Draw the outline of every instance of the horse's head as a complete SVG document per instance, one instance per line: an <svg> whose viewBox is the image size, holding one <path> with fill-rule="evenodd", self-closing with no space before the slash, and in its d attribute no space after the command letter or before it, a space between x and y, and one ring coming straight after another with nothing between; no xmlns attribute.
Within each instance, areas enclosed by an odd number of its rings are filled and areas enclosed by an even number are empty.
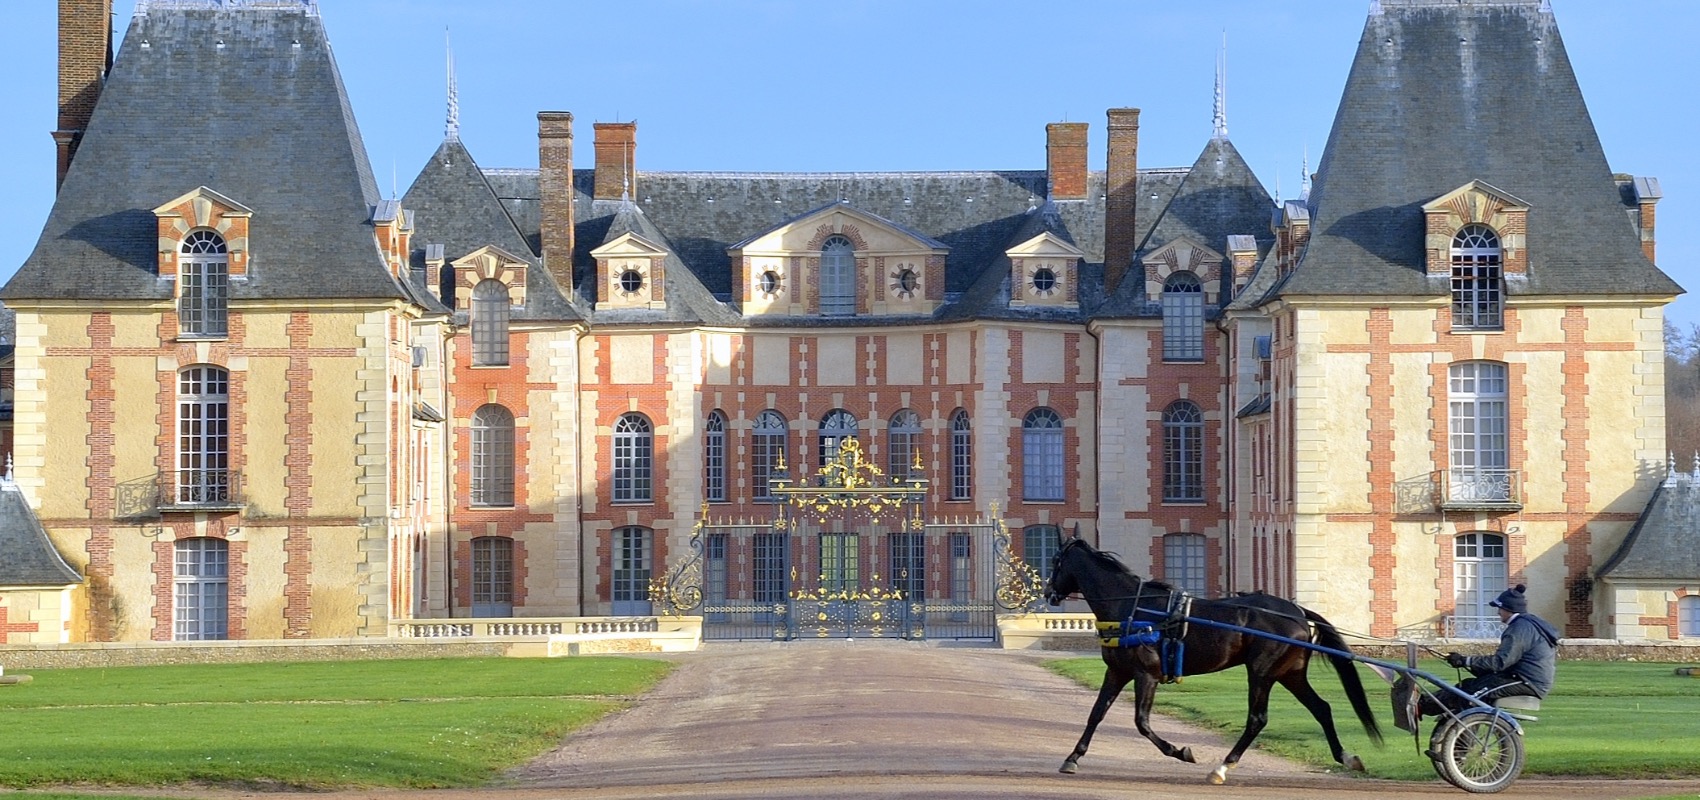
<svg viewBox="0 0 1700 800"><path fill-rule="evenodd" d="M1061 543L1051 561L1045 596L1047 603L1053 606L1060 605L1067 597L1080 591L1079 581L1074 569L1070 568L1070 551L1084 544L1079 537L1059 537Z"/></svg>

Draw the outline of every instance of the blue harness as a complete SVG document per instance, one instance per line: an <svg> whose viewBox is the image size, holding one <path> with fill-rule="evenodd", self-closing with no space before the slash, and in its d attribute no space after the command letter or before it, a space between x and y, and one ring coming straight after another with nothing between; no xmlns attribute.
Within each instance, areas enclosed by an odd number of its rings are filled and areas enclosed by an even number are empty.
<svg viewBox="0 0 1700 800"><path fill-rule="evenodd" d="M1142 610L1135 604L1128 619L1118 622L1096 622L1095 627L1101 647L1115 649L1157 645L1162 683L1178 683L1183 678L1186 625L1187 616L1190 612L1190 596L1180 592L1171 593L1167 618L1160 625L1150 622L1133 620Z"/></svg>

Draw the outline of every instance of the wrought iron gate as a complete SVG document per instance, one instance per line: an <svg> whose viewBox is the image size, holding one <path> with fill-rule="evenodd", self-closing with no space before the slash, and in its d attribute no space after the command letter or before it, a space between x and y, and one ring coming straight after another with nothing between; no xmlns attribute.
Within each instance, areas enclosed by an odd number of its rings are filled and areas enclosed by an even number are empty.
<svg viewBox="0 0 1700 800"><path fill-rule="evenodd" d="M1015 556L994 505L989 520L928 523L922 516L927 483L924 479L890 480L862 458L855 439L846 439L839 456L812 479L790 480L782 466L772 491L780 500L771 523L716 522L703 517L693 531L685 559L654 581L650 595L659 614L701 614L705 639L922 638L994 638L997 612L1027 608L1038 598L1037 573Z"/></svg>

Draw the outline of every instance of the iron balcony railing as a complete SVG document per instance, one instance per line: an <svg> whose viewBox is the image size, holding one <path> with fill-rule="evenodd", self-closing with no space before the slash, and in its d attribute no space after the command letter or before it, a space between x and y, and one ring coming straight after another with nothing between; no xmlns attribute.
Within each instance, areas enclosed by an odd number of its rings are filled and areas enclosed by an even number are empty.
<svg viewBox="0 0 1700 800"><path fill-rule="evenodd" d="M1439 498L1441 507L1451 509L1483 509L1522 508L1523 502L1520 471L1504 469L1464 468L1439 471L1437 477L1440 487Z"/></svg>
<svg viewBox="0 0 1700 800"><path fill-rule="evenodd" d="M246 505L241 473L237 470L221 469L182 469L120 484L117 488L116 513L120 518L151 517L166 511L185 511L239 509Z"/></svg>
<svg viewBox="0 0 1700 800"><path fill-rule="evenodd" d="M1496 640L1500 638L1506 626L1495 614L1491 616L1449 615L1443 618L1442 635L1448 639L1477 639Z"/></svg>

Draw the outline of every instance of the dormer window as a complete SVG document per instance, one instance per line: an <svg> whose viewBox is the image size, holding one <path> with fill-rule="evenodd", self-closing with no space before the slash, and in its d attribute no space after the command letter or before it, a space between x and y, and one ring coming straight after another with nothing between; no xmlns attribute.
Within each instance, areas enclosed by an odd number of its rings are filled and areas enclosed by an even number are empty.
<svg viewBox="0 0 1700 800"><path fill-rule="evenodd" d="M850 316L856 313L856 281L854 252L852 242L845 236L835 235L830 237L823 243L820 261L820 306L822 314L828 316Z"/></svg>
<svg viewBox="0 0 1700 800"><path fill-rule="evenodd" d="M179 268L179 298L178 309L180 330L183 336L218 338L227 336L229 270L226 242L219 234L209 230L193 230L185 237L182 244Z"/></svg>
<svg viewBox="0 0 1700 800"><path fill-rule="evenodd" d="M1042 267L1034 271L1032 278L1032 284L1035 293L1040 296L1048 296L1055 291L1057 284L1057 277L1055 271Z"/></svg>
<svg viewBox="0 0 1700 800"><path fill-rule="evenodd" d="M471 312L472 359L475 366L504 366L508 364L509 354L509 326L510 304L508 288L501 280L486 279L481 281L474 287Z"/></svg>
<svg viewBox="0 0 1700 800"><path fill-rule="evenodd" d="M1197 276L1190 272L1178 272L1169 276L1163 286L1162 300L1164 361L1203 361L1203 316L1204 300L1203 287Z"/></svg>
<svg viewBox="0 0 1700 800"><path fill-rule="evenodd" d="M642 290L644 283L644 275L636 269L628 269L621 273L618 280L621 291L629 295L635 294Z"/></svg>
<svg viewBox="0 0 1700 800"><path fill-rule="evenodd" d="M778 295L782 285L781 277L777 271L771 270L765 270L759 277L758 287L761 293L770 297Z"/></svg>
<svg viewBox="0 0 1700 800"><path fill-rule="evenodd" d="M1499 236L1486 225L1472 224L1461 228L1453 239L1451 249L1451 276L1452 322L1454 328L1477 330L1503 330L1503 298L1502 253Z"/></svg>

